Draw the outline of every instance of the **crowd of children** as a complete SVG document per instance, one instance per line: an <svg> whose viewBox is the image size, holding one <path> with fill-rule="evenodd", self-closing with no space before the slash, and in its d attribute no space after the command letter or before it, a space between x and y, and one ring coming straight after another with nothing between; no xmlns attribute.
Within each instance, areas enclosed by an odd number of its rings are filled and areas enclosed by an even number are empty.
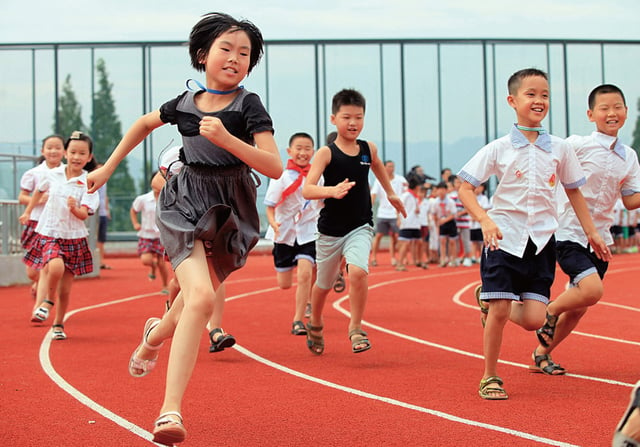
<svg viewBox="0 0 640 447"><path fill-rule="evenodd" d="M181 414L182 400L195 365L201 329L210 328L211 353L234 345L235 339L221 329L225 278L241 267L260 236L253 169L271 178L264 201L269 228L266 237L274 241L273 258L278 287L289 290L296 270L296 287L290 333L305 336L308 349L317 356L325 352L323 308L337 277L349 280L350 317L346 331L353 354L370 350L373 344L361 325L367 301L369 268L379 266L380 239L389 234L391 264L400 272L435 264L445 267L480 265L482 284L477 297L482 315L485 366L478 391L482 399L501 400L509 398L497 370L503 330L509 320L536 334L539 341L532 354L533 369L548 375L564 374L566 370L551 360L550 352L571 333L586 310L602 297L602 282L612 253L637 250L640 170L635 152L617 140L627 115L623 91L612 85L598 86L589 97L588 117L597 127L592 136L563 139L549 135L541 125L550 108L547 74L534 68L517 71L508 81L508 104L514 109L517 121L508 134L482 147L455 176L445 168L440 182L434 184L418 165L403 177L394 173L394 161L381 161L375 143L358 138L364 126L366 102L360 91L345 88L334 95L330 118L336 135L316 151L312 136L301 131L290 137L284 169L273 136L273 124L259 97L239 84L262 57L263 43L260 31L250 22L214 12L203 17L192 29L189 46L193 68L206 73L206 85L196 92L188 91L135 121L104 165L95 171L91 137L77 130L67 139L53 135L42 141L43 162L23 175L21 189L24 259L35 299L31 322L44 323L55 308L52 339L65 340L64 320L74 277L92 272L93 264L84 221L99 208L98 189L106 183L120 161L155 128L167 123L176 124L184 139L169 163L161 163L161 182L154 177L151 191L134 199L130 219L139 237L138 253L151 281L160 275L163 291L171 296L162 318L149 318L128 366L132 376L143 377L154 369L163 341L172 337L164 400L153 430L154 441L166 445L182 442L187 434ZM556 256L574 286L552 301L550 294L555 272ZM494 174L499 181L491 200L485 195L487 182ZM375 232L372 205L379 201ZM175 277L171 279L164 255L170 260ZM181 167L173 173L171 166L175 161ZM370 171L376 178L370 189ZM633 398L630 413L639 403Z"/></svg>

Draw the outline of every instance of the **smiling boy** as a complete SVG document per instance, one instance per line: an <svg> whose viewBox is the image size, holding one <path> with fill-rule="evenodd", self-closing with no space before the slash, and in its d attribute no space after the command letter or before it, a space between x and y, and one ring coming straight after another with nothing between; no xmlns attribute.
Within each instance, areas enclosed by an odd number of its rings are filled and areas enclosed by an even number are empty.
<svg viewBox="0 0 640 447"><path fill-rule="evenodd" d="M484 372L479 388L480 397L491 400L503 400L509 397L502 387L503 381L497 374L497 364L500 353L504 327L509 320L530 331L536 330L543 324L551 286L554 280L556 259L554 233L557 228L556 196L558 182L562 184L589 240L599 257L607 259L611 254L592 222L584 199L578 188L586 181L575 154L562 139L549 135L541 125L549 110L549 86L546 73L533 67L515 72L509 79L507 102L515 110L517 119L509 134L490 143L479 150L460 171L459 176L464 181L459 190L459 197L471 216L481 224L485 248L481 261L482 292L479 297L481 306L487 314L483 336ZM492 209L486 210L479 205L474 190L476 186L488 180L491 175L497 175L499 182L494 195Z"/></svg>
<svg viewBox="0 0 640 447"><path fill-rule="evenodd" d="M596 129L590 136L571 136L567 140L579 160L588 181L581 189L597 229L608 245L614 244L609 229L613 223L614 209L618 195L628 210L640 207L640 169L636 152L620 142L617 135L627 119L627 108L623 92L616 85L604 84L593 89L589 95L587 115L589 120L595 124ZM603 279L609 263L598 259L591 250L587 239L580 226L577 216L564 197L559 204L559 228L556 234L557 242L556 247L559 265L569 277L571 286L548 305L546 323L537 332L540 343L533 352L534 365L530 367L532 371L541 372L548 375L560 375L565 373L565 369L552 361L550 355L554 348L571 333L589 307L597 303L603 295Z"/></svg>

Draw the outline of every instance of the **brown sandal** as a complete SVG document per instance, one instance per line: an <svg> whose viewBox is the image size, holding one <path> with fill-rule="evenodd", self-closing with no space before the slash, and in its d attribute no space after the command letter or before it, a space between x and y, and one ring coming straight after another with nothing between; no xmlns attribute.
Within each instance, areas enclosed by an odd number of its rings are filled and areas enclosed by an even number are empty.
<svg viewBox="0 0 640 447"><path fill-rule="evenodd" d="M324 349L324 339L322 334L323 326L313 326L309 321L306 326L306 341L308 349L314 354L319 355L323 353ZM312 331L316 333L320 332L320 335L316 335L312 334Z"/></svg>

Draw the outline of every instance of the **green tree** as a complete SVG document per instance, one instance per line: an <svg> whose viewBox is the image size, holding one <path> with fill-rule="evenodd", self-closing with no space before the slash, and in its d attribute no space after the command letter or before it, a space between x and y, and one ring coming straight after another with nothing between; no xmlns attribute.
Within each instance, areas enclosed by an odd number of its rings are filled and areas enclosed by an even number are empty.
<svg viewBox="0 0 640 447"><path fill-rule="evenodd" d="M109 82L107 69L103 59L98 59L96 65L98 87L93 97L93 112L91 120L91 133L94 143L94 155L98 162L104 162L110 154L122 137L122 126L116 111L115 102L112 95L113 84ZM111 212L110 231L132 231L129 215L129 210L136 195L135 183L129 172L127 160L125 157L110 178L107 186Z"/></svg>
<svg viewBox="0 0 640 447"><path fill-rule="evenodd" d="M62 93L59 99L58 107L52 128L53 132L62 135L65 139L74 131L78 130L86 132L86 128L82 121L81 112L81 108L71 84L71 76L69 73L66 77L62 87Z"/></svg>
<svg viewBox="0 0 640 447"><path fill-rule="evenodd" d="M634 131L632 137L633 135L633 140L631 146L638 154L640 159L640 113L639 114L637 118ZM637 104L637 108L639 112L640 112L640 99L639 97Z"/></svg>

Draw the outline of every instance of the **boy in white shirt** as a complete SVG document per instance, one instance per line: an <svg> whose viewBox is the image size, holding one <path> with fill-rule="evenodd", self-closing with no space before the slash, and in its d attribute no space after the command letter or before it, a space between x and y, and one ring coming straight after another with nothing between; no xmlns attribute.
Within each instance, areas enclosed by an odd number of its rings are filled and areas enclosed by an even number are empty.
<svg viewBox="0 0 640 447"><path fill-rule="evenodd" d="M320 204L318 200L307 200L302 197L302 189L306 175L309 171L314 151L314 140L308 133L300 132L291 136L287 150L289 157L286 168L280 178L270 181L264 200L269 227L265 237L274 242L273 254L278 283L280 289L289 289L292 284L293 268L297 267L297 282L295 308L291 331L292 335L306 335L307 333L303 320L305 309L309 306L312 285L315 279L315 267L316 251L315 242Z"/></svg>
<svg viewBox="0 0 640 447"><path fill-rule="evenodd" d="M587 182L581 189L597 229L609 246L614 242L609 229L613 223L614 209L619 196L626 209L632 210L640 207L640 169L636 152L619 141L618 133L627 119L627 108L622 91L614 85L604 84L595 88L589 95L587 116L596 126L596 130L589 136L571 136L567 140L585 172ZM576 326L589 307L597 303L603 295L603 279L608 266L608 261L597 258L591 249L589 240L582 230L576 215L565 197L559 205L559 227L556 234L558 262L563 271L569 276L572 285L547 306L546 322L537 332L540 344L533 350L534 370L550 375L565 374L565 369L551 361L550 354L559 343L567 337Z"/></svg>
<svg viewBox="0 0 640 447"><path fill-rule="evenodd" d="M408 190L403 193L400 197L407 214L406 217L398 216L399 238L399 245L398 249L399 253L398 260L397 271L407 271L406 264L406 259L408 256L408 250L412 243L415 243L420 240L421 234L420 207L422 200L419 196L419 190L423 184L417 177L410 177L408 180Z"/></svg>
<svg viewBox="0 0 640 447"><path fill-rule="evenodd" d="M481 224L485 247L481 262L482 291L479 302L487 312L483 343L485 366L479 389L480 397L491 400L503 400L509 397L502 387L503 381L497 374L497 366L505 323L510 320L527 330L536 330L544 323L545 311L554 277L556 263L554 236L557 226L556 185L562 183L590 242L599 257L608 260L611 255L592 221L586 203L579 189L586 181L575 154L563 140L550 135L540 126L549 109L549 87L546 73L531 67L514 73L508 81L508 104L516 111L517 121L509 134L482 147L462 169L459 175L464 181L459 191L459 197L471 216ZM497 175L499 182L493 198L493 208L486 212L478 203L474 189L492 175Z"/></svg>

